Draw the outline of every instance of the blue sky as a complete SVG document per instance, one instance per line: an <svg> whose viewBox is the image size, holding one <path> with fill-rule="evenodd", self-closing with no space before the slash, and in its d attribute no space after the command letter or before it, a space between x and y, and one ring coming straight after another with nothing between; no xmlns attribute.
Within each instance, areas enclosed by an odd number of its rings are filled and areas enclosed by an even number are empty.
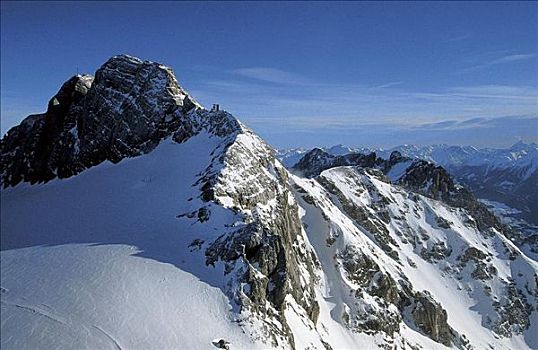
<svg viewBox="0 0 538 350"><path fill-rule="evenodd" d="M248 2L86 2L1 2L1 129L3 133L29 114L44 111L48 100L69 77L77 72L92 73L111 56L123 53L163 63L173 68L181 85L206 107L216 102L243 121L276 147L327 145L342 143L352 146L390 146L406 143L425 144L442 143L497 147L509 145L519 140L538 141L538 2L358 2L318 2L312 3Z"/></svg>

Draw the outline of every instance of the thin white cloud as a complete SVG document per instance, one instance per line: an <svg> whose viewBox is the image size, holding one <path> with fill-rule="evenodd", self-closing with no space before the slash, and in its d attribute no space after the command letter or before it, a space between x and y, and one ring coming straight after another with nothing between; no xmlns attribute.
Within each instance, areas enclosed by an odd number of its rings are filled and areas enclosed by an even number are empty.
<svg viewBox="0 0 538 350"><path fill-rule="evenodd" d="M444 41L447 42L459 42L467 39L471 37L471 35L469 34L462 34L464 35L455 36L450 38Z"/></svg>
<svg viewBox="0 0 538 350"><path fill-rule="evenodd" d="M538 92L536 88L525 86L488 85L477 85L479 86L456 87L449 90L457 95L472 98L504 99L511 100L526 100L532 102L538 103Z"/></svg>
<svg viewBox="0 0 538 350"><path fill-rule="evenodd" d="M452 131L470 129L503 127L504 128L519 124L532 125L538 122L538 116L532 115L523 115L519 116L504 116L492 118L478 117L461 120L448 120L431 123L426 123L414 126L413 129L422 130Z"/></svg>
<svg viewBox="0 0 538 350"><path fill-rule="evenodd" d="M490 61L477 65L463 69L458 73L467 73L488 68L493 66L527 60L534 58L537 54L514 54L510 55L506 55Z"/></svg>
<svg viewBox="0 0 538 350"><path fill-rule="evenodd" d="M373 87L376 89L380 89L387 88L400 85L404 83L401 81L394 81L396 82L391 82L384 84Z"/></svg>
<svg viewBox="0 0 538 350"><path fill-rule="evenodd" d="M449 120L459 121L479 117L492 118L510 115L537 115L538 88L529 86L483 85L455 87L431 91L411 91L392 84L395 88L388 89L384 88L376 89L367 86L314 83L301 86L289 85L268 84L258 81L233 80L224 82L212 81L198 87L193 91L200 101L209 105L217 102L242 120L256 128L280 128L284 126L290 130L313 130L344 129L348 127L366 127L384 123L409 127Z"/></svg>
<svg viewBox="0 0 538 350"><path fill-rule="evenodd" d="M508 55L492 61L488 65L493 65L511 62L525 60L530 59L536 56L535 54L516 54L512 55Z"/></svg>
<svg viewBox="0 0 538 350"><path fill-rule="evenodd" d="M266 67L251 67L245 68L236 69L231 72L240 76L261 81L279 84L292 85L308 84L309 80L297 74L288 72L278 69Z"/></svg>

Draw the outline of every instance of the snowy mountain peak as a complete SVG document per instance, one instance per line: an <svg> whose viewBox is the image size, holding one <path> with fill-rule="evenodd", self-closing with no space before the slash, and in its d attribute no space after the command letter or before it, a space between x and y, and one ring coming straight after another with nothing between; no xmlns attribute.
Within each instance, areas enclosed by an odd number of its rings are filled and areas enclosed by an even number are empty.
<svg viewBox="0 0 538 350"><path fill-rule="evenodd" d="M205 125L203 119L208 117L199 104L180 87L171 69L161 64L142 60L127 55L113 56L95 72L95 78L89 75L77 75L68 80L51 100L45 113L29 116L19 125L8 131L0 144L2 180L3 186L12 186L22 181L34 183L48 181L56 177L63 178L69 177L106 160L117 162L126 157L131 157L150 152L163 139L170 136L177 140L185 140ZM218 118L210 123L220 123Z"/></svg>
<svg viewBox="0 0 538 350"><path fill-rule="evenodd" d="M510 149L515 150L521 150L534 149L538 148L538 144L534 142L527 143L521 140L519 140L519 141L513 144L510 148Z"/></svg>
<svg viewBox="0 0 538 350"><path fill-rule="evenodd" d="M398 151L394 151L390 153L389 160L392 163L396 163L401 161L405 157L401 154L402 153Z"/></svg>
<svg viewBox="0 0 538 350"><path fill-rule="evenodd" d="M157 232L157 242L169 242L156 253L197 262L186 265L173 257L170 262L187 270L201 271L202 277L221 273L215 280L235 310L249 320L240 325L254 338L276 346L294 343L294 335L285 316L286 305L293 303L298 314L309 324L315 323L320 311L313 286L314 268L313 256L308 252L297 205L292 194L286 169L275 159L275 151L227 111L203 109L179 86L171 70L162 65L128 56L115 56L98 69L93 80L80 76L70 79L53 99L46 113L32 117L11 130L1 142L2 178L6 188L2 196L2 207L15 208L10 204L19 201L23 212L37 210L32 202L26 202L19 194L27 188L19 182L49 182L41 186L28 186L31 191L38 187L44 188L55 208L61 208L64 214L47 219L47 203L37 205L39 214L32 221L43 226L40 230L56 230L56 234L44 237L5 218L12 217L12 212L2 210L2 249L14 249L41 244L50 245L84 242L114 243L118 241L130 245L152 246L150 237ZM80 218L80 207L84 212L105 211L89 225L80 224L71 237L66 231L68 217ZM86 187L74 185L80 181L99 186L86 196ZM54 198L69 202L77 200L77 205L64 206ZM107 220L123 224L113 229L107 226ZM178 344L160 343L162 348L177 348ZM74 176L76 181L47 181ZM108 214L123 212L119 217L111 219ZM119 196L104 200L109 192ZM103 164L107 160L118 165ZM193 348L201 348L195 340ZM108 208L109 201L117 204Z"/></svg>
<svg viewBox="0 0 538 350"><path fill-rule="evenodd" d="M338 166L353 165L358 166L373 167L383 161L377 158L375 153L364 154L362 153L349 153L341 155L335 155L319 148L315 148L308 152L296 163L292 169L301 173L307 177L314 177L320 174L323 170Z"/></svg>

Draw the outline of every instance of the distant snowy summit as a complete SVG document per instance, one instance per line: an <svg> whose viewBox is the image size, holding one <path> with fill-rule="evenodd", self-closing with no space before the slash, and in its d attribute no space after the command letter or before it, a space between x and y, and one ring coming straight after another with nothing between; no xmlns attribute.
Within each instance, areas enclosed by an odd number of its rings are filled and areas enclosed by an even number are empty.
<svg viewBox="0 0 538 350"><path fill-rule="evenodd" d="M357 148L340 145L324 148L322 149L333 155L343 155L349 153L362 153L366 154L374 152L384 158L388 158L392 152L397 151L407 157L422 159L433 162L445 167L461 166L465 165L480 166L484 165L490 168L517 168L522 170L526 174L530 174L538 169L538 143L525 143L520 141L508 148L478 148L471 146L459 146L442 144L425 146L407 145L401 145L389 149L377 148ZM286 166L291 167L298 161L297 156L305 153L309 149L301 148L293 148L289 149L278 149L278 155Z"/></svg>
<svg viewBox="0 0 538 350"><path fill-rule="evenodd" d="M429 160L446 167L480 166L491 170L498 169L506 169L517 170L522 178L527 178L538 170L538 144L534 143L525 143L520 141L508 148L501 149L491 148L477 148L470 146L452 146L444 145L422 146L399 146L382 153L385 154L397 150L408 157L418 158Z"/></svg>
<svg viewBox="0 0 538 350"><path fill-rule="evenodd" d="M121 54L110 59L92 75L79 75L68 80L50 102L46 112L26 118L0 141L1 169L1 267L2 349L57 348L173 349L177 348L282 349L437 349L538 348L538 270L536 241L498 219L470 190L454 179L449 169L428 159L418 159L401 150L382 156L374 150L350 150L342 146L298 152L300 160L287 170L277 158L277 152L235 117L220 108L204 109L180 86L169 67Z"/></svg>

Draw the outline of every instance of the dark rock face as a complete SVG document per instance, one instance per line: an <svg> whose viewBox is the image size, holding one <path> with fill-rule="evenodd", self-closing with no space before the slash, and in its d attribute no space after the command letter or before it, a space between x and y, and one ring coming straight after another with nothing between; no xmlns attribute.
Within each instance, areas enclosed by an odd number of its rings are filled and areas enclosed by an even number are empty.
<svg viewBox="0 0 538 350"><path fill-rule="evenodd" d="M392 167L399 163L405 162L411 160L411 158L403 156L399 151L394 151L390 153L389 159L383 161L383 171L384 173L388 173L390 171Z"/></svg>
<svg viewBox="0 0 538 350"><path fill-rule="evenodd" d="M430 295L423 293L417 293L414 297L414 304L412 314L413 319L418 328L419 328L433 340L441 343L447 346L451 345L455 334L453 330L447 323L447 313Z"/></svg>
<svg viewBox="0 0 538 350"><path fill-rule="evenodd" d="M217 341L212 341L212 344L216 347L220 349L224 349L228 350L229 348L229 342L223 339L221 339Z"/></svg>
<svg viewBox="0 0 538 350"><path fill-rule="evenodd" d="M19 126L10 130L0 143L2 178L3 186L13 186L22 181L34 183L48 181L56 177L65 178L74 175L87 168L107 160L118 163L121 159L149 152L164 138L177 132L184 138L193 132L193 127L185 115L199 106L179 86L171 70L159 64L126 56L115 56L105 63L96 73L94 78L87 75L74 77L67 81L56 95L51 99L46 113L27 117Z"/></svg>
<svg viewBox="0 0 538 350"><path fill-rule="evenodd" d="M531 315L534 309L525 296L513 283L509 283L506 289L506 294L500 302L494 302L494 306L499 314L499 318L495 324L494 329L497 333L507 337L509 337L513 334L521 334L529 328L531 324Z"/></svg>
<svg viewBox="0 0 538 350"><path fill-rule="evenodd" d="M372 168L381 161L377 158L375 153L371 153L367 155L359 153L351 153L339 156L332 155L318 148L315 148L307 153L301 159L293 168L293 170L302 172L306 177L311 178L317 176L324 170L339 166L354 166L367 167Z"/></svg>
<svg viewBox="0 0 538 350"><path fill-rule="evenodd" d="M171 70L157 63L140 61L136 59L119 56L111 59L97 71L93 86L84 102L84 110L78 126L81 137L81 157L95 163L106 159L116 162L127 156L132 156L151 151L161 139L176 131L183 122L184 115L196 106L193 100L178 85Z"/></svg>
<svg viewBox="0 0 538 350"><path fill-rule="evenodd" d="M430 262L433 262L445 259L452 254L452 249L443 242L439 242L432 245L430 249L422 248L420 254L422 258Z"/></svg>
<svg viewBox="0 0 538 350"><path fill-rule="evenodd" d="M471 275L474 279L483 280L489 280L493 278L497 273L496 269L491 263L491 257L482 251L478 249L473 247L468 247L458 258L460 267L463 267L469 263L474 263L474 269Z"/></svg>
<svg viewBox="0 0 538 350"><path fill-rule="evenodd" d="M76 116L68 115L71 108L80 104L89 91L94 80L92 76L74 76L65 82L59 91L49 102L47 112L43 114L32 115L23 120L20 125L12 128L0 142L2 182L5 186L15 185L21 181L26 181L32 183L49 180L56 177L57 169L64 169L65 165L73 163L75 150L78 145L76 123Z"/></svg>
<svg viewBox="0 0 538 350"><path fill-rule="evenodd" d="M389 157L389 163L391 164L395 164L402 161L407 160L408 158L403 156L400 151L392 151Z"/></svg>
<svg viewBox="0 0 538 350"><path fill-rule="evenodd" d="M455 189L454 183L449 173L443 168L426 161L420 160L412 163L406 170L405 175L397 182L407 187L426 194L430 197L437 199L441 199L446 196Z"/></svg>
<svg viewBox="0 0 538 350"><path fill-rule="evenodd" d="M351 313L346 313L343 317L349 327L353 329L367 333L374 333L382 331L391 336L399 331L402 318L400 314L393 309L387 307L391 304L397 304L399 297L399 289L395 282L389 275L385 274L373 260L354 246L349 245L339 254L338 258L342 261L343 268L348 278L358 285L359 289L355 290L354 294L356 298L357 306ZM361 302L368 295L375 298L377 307L367 303Z"/></svg>
<svg viewBox="0 0 538 350"><path fill-rule="evenodd" d="M376 296L389 303L396 304L399 300L399 289L395 281L387 274L383 273L378 265L369 257L354 247L347 245L339 257L343 261L343 266L349 278L366 290L371 295ZM398 331L398 323L387 328L394 332Z"/></svg>
<svg viewBox="0 0 538 350"><path fill-rule="evenodd" d="M314 148L314 149L305 154L300 160L293 168L304 172L305 176L310 177L317 176L322 170L320 169L327 169L331 167L333 161L336 156L330 154L319 148Z"/></svg>

